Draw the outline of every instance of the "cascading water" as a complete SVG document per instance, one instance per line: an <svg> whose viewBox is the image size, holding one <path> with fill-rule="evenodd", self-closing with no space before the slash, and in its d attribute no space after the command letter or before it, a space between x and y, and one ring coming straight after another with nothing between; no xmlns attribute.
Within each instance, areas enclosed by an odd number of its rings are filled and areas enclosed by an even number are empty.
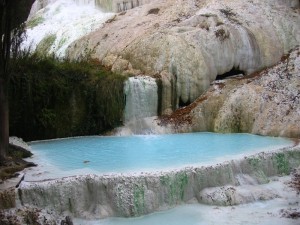
<svg viewBox="0 0 300 225"><path fill-rule="evenodd" d="M34 3L31 13L27 22L27 39L23 44L23 49L30 49L32 52L36 50L43 54L54 54L59 57L65 57L67 47L74 41L92 32L100 27L107 19L111 18L114 14L105 12L95 5L99 1L90 0L56 0L43 1L39 0Z"/></svg>
<svg viewBox="0 0 300 225"><path fill-rule="evenodd" d="M61 58L65 57L67 47L73 42L101 27L103 23L114 16L116 12L125 11L143 4L148 3L153 0L69 0L36 0L33 5L27 22L27 40L25 40L22 47L31 51L35 51L36 50L43 54L53 54ZM91 50L87 48L86 55Z"/></svg>
<svg viewBox="0 0 300 225"><path fill-rule="evenodd" d="M90 5L96 8L97 7L102 9L103 10L113 12L114 10L113 11L114 0L72 0L75 1L77 4L82 5Z"/></svg>
<svg viewBox="0 0 300 225"><path fill-rule="evenodd" d="M145 4L149 3L154 0L93 0L94 4L99 7L108 11L115 12L119 12L128 10L139 6ZM81 1L89 1L87 0L78 0Z"/></svg>
<svg viewBox="0 0 300 225"><path fill-rule="evenodd" d="M153 117L157 115L158 103L158 88L155 79L147 76L138 76L136 77L130 77L125 83L124 89L124 93L126 97L126 103L124 117L125 125L129 126L133 133L147 133L147 125L145 125L145 118Z"/></svg>

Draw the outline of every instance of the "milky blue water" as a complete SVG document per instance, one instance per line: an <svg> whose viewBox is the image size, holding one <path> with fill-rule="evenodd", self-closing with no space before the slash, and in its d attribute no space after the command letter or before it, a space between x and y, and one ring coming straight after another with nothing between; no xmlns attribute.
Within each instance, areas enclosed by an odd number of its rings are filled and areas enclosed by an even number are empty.
<svg viewBox="0 0 300 225"><path fill-rule="evenodd" d="M115 172L131 172L152 170L158 170L172 168L178 168L190 165L199 165L219 159L229 159L236 155L276 149L292 144L292 141L283 138L265 137L247 134L227 134L205 133L190 133L186 134L156 135L126 136L128 137L112 137L94 136L35 142L30 143L32 150L35 155L36 163L46 162L63 171L81 170L85 168L93 170L100 173Z"/></svg>
<svg viewBox="0 0 300 225"><path fill-rule="evenodd" d="M252 203L230 207L212 206L199 204L183 205L170 210L158 212L140 217L136 218L109 218L102 220L76 220L74 221L76 225L299 225L300 220L291 219L282 217L278 212L283 208L287 207L288 203L279 199L269 201Z"/></svg>

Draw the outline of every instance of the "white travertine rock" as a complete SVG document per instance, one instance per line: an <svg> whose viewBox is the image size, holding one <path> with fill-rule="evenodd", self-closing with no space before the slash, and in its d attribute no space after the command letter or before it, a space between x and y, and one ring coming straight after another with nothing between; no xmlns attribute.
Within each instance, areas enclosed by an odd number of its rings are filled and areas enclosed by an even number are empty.
<svg viewBox="0 0 300 225"><path fill-rule="evenodd" d="M234 132L251 133L270 136L279 136L295 138L300 138L300 47L297 47L274 66L264 70L247 78L239 77L222 80L213 82L207 92L194 102L190 109L185 111L185 108L180 109L171 116L176 117L175 125L171 120L168 124L169 128L181 132L211 131L215 132L228 133ZM184 113L179 113L181 109Z"/></svg>
<svg viewBox="0 0 300 225"><path fill-rule="evenodd" d="M213 205L229 206L249 203L261 200L268 200L280 197L279 193L275 192L271 189L265 187L261 185L254 186L248 185L243 186L227 186L208 188L205 189L200 192L200 198L202 203Z"/></svg>
<svg viewBox="0 0 300 225"><path fill-rule="evenodd" d="M267 153L262 153L233 160L215 165L210 165L195 167L187 167L182 169L159 172L153 172L130 174L118 174L96 175L76 176L58 179L41 181L23 181L18 190L19 196L21 203L36 207L53 210L60 214L69 213L76 217L89 219L102 218L113 216L121 216L125 217L138 216L173 207L177 205L196 200L200 202L205 202L203 193L216 193L213 203L220 202L228 202L229 196L236 198L230 201L231 204L237 204L251 201L258 198L262 200L270 199L278 196L275 192L267 194L265 190L253 187L252 192L247 192L243 188L244 186L233 188L240 190L235 192L229 191L225 199L224 193L219 191L214 192L208 191L202 191L207 188L223 186L237 186L241 185L241 179L240 175L246 176L250 183L260 184L264 184L268 183L271 176L287 174L293 169L300 165L300 146ZM251 197L251 193L255 196Z"/></svg>
<svg viewBox="0 0 300 225"><path fill-rule="evenodd" d="M168 109L171 103L173 108L178 108L179 102L190 103L206 91L210 84L217 76L229 71L234 68L242 71L247 74L275 64L285 52L286 53L300 43L300 28L299 3L293 0L285 1L280 0L276 1L267 0L261 1L256 0L250 1L246 0L240 1L232 0L222 1L210 0L200 1L167 0L163 1L156 1L128 11L115 17L112 21L100 29L75 42L68 50L68 55L72 58L77 58L84 54L84 47L96 50L92 56L101 60L111 53L129 61L134 69L138 69L147 75L171 73L175 88L175 101L164 102L162 108ZM163 82L164 88L168 89L171 84ZM160 9L155 14L151 13L151 9Z"/></svg>

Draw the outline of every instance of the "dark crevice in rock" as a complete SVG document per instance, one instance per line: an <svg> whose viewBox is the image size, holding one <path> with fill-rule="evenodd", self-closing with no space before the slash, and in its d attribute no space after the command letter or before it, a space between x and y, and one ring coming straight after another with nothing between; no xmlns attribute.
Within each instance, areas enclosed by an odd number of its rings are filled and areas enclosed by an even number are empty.
<svg viewBox="0 0 300 225"><path fill-rule="evenodd" d="M241 70L238 68L232 68L231 70L223 74L217 76L216 79L217 80L221 80L226 79L226 78L235 76L243 74L241 75L245 75L245 72Z"/></svg>
<svg viewBox="0 0 300 225"><path fill-rule="evenodd" d="M150 9L148 12L148 16L150 14L158 14L160 10L159 8L152 8L154 9Z"/></svg>
<svg viewBox="0 0 300 225"><path fill-rule="evenodd" d="M156 79L157 86L158 88L157 92L158 98L158 102L157 115L162 115L162 90L163 86L162 81L161 79Z"/></svg>
<svg viewBox="0 0 300 225"><path fill-rule="evenodd" d="M179 100L179 108L181 108L189 105L192 103L190 101L184 102L181 97Z"/></svg>

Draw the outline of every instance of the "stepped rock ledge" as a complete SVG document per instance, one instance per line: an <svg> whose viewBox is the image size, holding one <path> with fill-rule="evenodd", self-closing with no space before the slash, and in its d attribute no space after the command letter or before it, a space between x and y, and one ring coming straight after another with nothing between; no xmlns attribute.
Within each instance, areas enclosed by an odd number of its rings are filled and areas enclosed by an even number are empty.
<svg viewBox="0 0 300 225"><path fill-rule="evenodd" d="M260 188L262 184L266 184L272 181L272 176L283 175L289 174L293 168L297 168L300 164L300 145L270 152L264 152L250 156L213 165L205 165L197 167L189 167L173 170L158 172L151 172L131 174L130 173L118 174L73 176L59 179L35 181L23 181L18 190L19 198L22 204L29 205L40 208L46 208L54 211L58 213L68 213L78 218L96 219L114 216L129 217L142 215L174 207L180 204L192 202L206 203L220 205L236 205L249 202L253 202L259 199L266 200L280 197L280 195ZM229 191L234 197L226 199L218 197L215 192L219 192L229 189ZM206 198L210 195L215 197L211 199ZM219 191L213 187L221 187ZM250 193L245 193L246 188Z"/></svg>

